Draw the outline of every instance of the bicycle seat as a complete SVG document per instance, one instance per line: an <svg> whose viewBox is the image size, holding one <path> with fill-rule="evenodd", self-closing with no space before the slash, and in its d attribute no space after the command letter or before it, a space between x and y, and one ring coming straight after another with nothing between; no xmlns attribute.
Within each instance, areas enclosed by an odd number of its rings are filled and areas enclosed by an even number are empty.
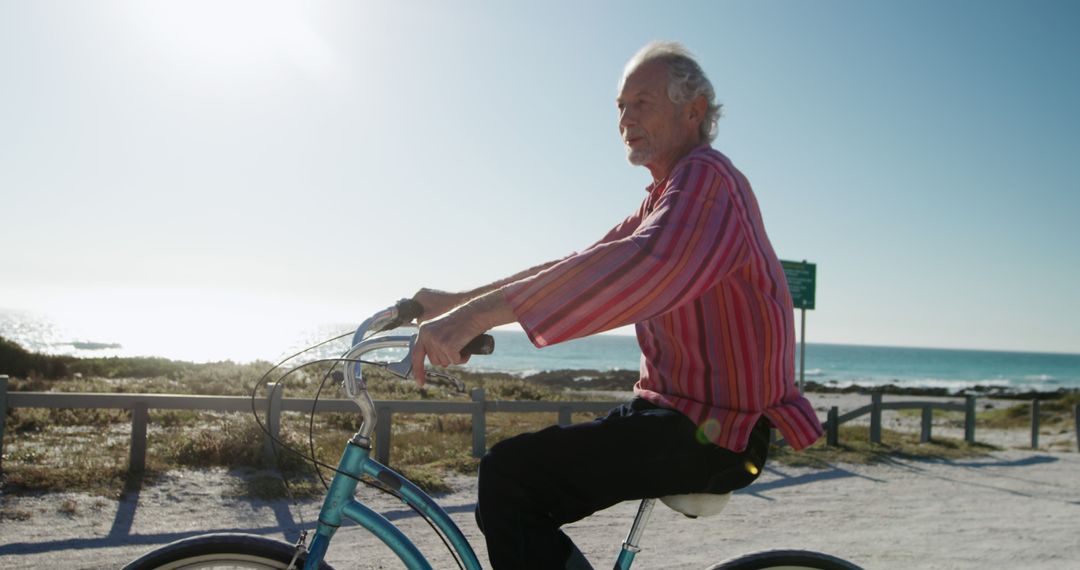
<svg viewBox="0 0 1080 570"><path fill-rule="evenodd" d="M730 493L719 494L703 493L672 495L660 497L660 501L672 509L688 517L692 518L713 516L720 513L730 498Z"/></svg>

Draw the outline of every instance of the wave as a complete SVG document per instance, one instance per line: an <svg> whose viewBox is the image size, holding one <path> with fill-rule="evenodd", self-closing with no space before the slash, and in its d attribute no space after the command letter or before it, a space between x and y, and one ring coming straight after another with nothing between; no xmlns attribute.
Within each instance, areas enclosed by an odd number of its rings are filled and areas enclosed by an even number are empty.
<svg viewBox="0 0 1080 570"><path fill-rule="evenodd" d="M890 385L900 389L938 391L943 391L953 394L958 394L966 392L1008 394L1017 394L1029 392L1055 392L1062 389L1062 385L1053 380L1041 381L1030 381L1022 383L1003 378L996 378L972 380L954 380L939 378L894 378L890 379L874 378L854 378L842 380L829 380L817 382L829 389L843 390L848 389L862 389L871 390Z"/></svg>

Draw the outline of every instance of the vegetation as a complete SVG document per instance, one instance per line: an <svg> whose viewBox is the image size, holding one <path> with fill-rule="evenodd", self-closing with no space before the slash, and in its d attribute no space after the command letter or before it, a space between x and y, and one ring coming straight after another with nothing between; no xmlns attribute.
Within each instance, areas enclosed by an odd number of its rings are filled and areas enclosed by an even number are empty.
<svg viewBox="0 0 1080 570"><path fill-rule="evenodd" d="M839 445L835 447L826 446L823 438L802 452L797 453L788 448L772 448L770 459L790 465L819 467L827 464L842 463L868 464L893 461L898 458L918 458L942 460L955 460L982 456L998 448L980 443L969 444L961 440L933 438L928 443L919 443L919 434L882 429L881 444L870 443L869 426L857 425L841 425L838 434Z"/></svg>
<svg viewBox="0 0 1080 570"><path fill-rule="evenodd" d="M1064 391L1049 399L1040 398L1039 411L1039 420L1040 432L1045 434L1066 433L1075 429L1074 409L1080 402L1080 391ZM991 407L976 414L976 429L1031 429L1032 397L1026 397L1027 401L1019 402L1006 407ZM964 411L934 411L935 418L955 427L962 427L964 423ZM911 417L921 415L921 410L909 409L899 411L900 414Z"/></svg>
<svg viewBox="0 0 1080 570"><path fill-rule="evenodd" d="M13 341L0 337L0 370L4 370L8 374L18 377L41 376L48 378L61 378L68 374L67 364L75 359L71 357L57 357L33 353L23 348Z"/></svg>
<svg viewBox="0 0 1080 570"><path fill-rule="evenodd" d="M1064 393L1060 398L1039 401L1039 422L1041 430L1048 432L1067 430L1074 426L1073 414L1076 407L1080 402L1080 392ZM1010 429L1031 427L1032 404L1027 402L1006 408L991 410L977 418L977 424L989 428Z"/></svg>
<svg viewBox="0 0 1080 570"><path fill-rule="evenodd" d="M282 476L289 481L289 491L298 496L321 495L323 488L307 457L313 447L318 461L336 465L342 446L358 427L360 417L353 413L316 414L314 421L314 442L308 443L308 415L293 413L282 414L284 444L304 455L281 450L274 465L265 461L263 432L249 414L183 410L151 410L146 470L140 481L150 482L167 470L188 467L224 467L239 474L237 494L261 498L280 496L286 491ZM130 410L14 408L7 414L3 463L4 492L84 491L114 498L134 483L127 475L131 416ZM266 362L239 364L228 362L200 364L155 358L110 358L80 359L31 354L15 346L36 368L13 368L10 359L3 370L30 370L9 380L10 391L129 393L167 393L247 396L272 366ZM478 461L471 457L471 420L470 416L400 415L394 421L392 466L431 492L450 490L443 477L449 473L475 473ZM484 388L487 398L503 400L561 400L573 397L554 389L505 374L476 374L458 373L470 388ZM365 369L371 394L377 399L470 399L467 394L454 393L436 383L425 389L394 379L380 368ZM283 377L280 370L265 379L285 382L289 397L338 397L335 381L329 379L330 365L317 364ZM487 421L489 443L526 431L539 429L556 421L554 414L492 414Z"/></svg>
<svg viewBox="0 0 1080 570"><path fill-rule="evenodd" d="M343 445L359 425L357 413L316 414L312 441L308 443L308 415L290 412L282 415L282 432L286 445L304 455L281 451L274 465L265 460L262 433L249 414L177 410L151 410L146 472L137 480L127 474L131 420L130 411L94 409L15 409L8 414L4 433L3 492L83 491L114 498L132 484L150 484L169 469L213 467L230 469L238 475L237 495L259 498L280 497L285 491L282 476L295 496L321 495L323 488L307 457L312 448L318 461L336 466ZM16 370L9 390L84 392L180 393L247 396L272 365L266 362L197 364L153 358L112 358L80 359L32 354L0 338L0 370ZM394 419L391 465L431 492L447 491L446 474L474 474L478 463L471 455L471 418L466 415L397 414ZM830 448L819 442L803 453L774 448L771 460L789 464L818 465L839 462L888 461L898 457L964 458L986 453L993 448L937 438L928 444L918 444L918 435L884 431L882 444L870 444L866 427L841 426L840 447ZM525 380L506 374L457 373L470 389L483 387L487 400L596 400L598 395L583 396L573 388L629 391L632 375L616 373L571 372L547 373ZM375 399L470 399L441 385L419 390L413 383L394 380L380 368L365 371ZM339 397L327 364L306 367L283 378L280 373L268 379L285 382L289 397ZM554 413L493 414L486 419L488 445L522 432L538 430L557 421ZM1031 413L1027 404L979 412L980 427L1024 427ZM1066 425L1080 396L1075 394L1041 403L1044 426ZM588 415L573 418L584 422Z"/></svg>

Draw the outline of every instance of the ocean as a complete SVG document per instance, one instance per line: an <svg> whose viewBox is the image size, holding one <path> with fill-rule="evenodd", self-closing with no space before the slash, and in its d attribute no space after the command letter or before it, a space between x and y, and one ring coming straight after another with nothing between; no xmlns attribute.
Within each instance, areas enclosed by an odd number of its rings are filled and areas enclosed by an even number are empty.
<svg viewBox="0 0 1080 570"><path fill-rule="evenodd" d="M808 343L806 349L805 380L843 389L850 386L873 387L891 384L906 388L942 388L952 392L975 388L1017 392L1080 389L1080 354L1064 354ZM276 360L322 340L350 331L350 325L312 327L259 332L257 342L238 342L213 341L212 334L198 335L200 342L183 343L185 335L172 331L160 338L130 330L127 334L113 330L106 336L97 336L84 326L76 336L53 320L27 312L0 310L0 335L32 351L88 357L101 356L153 356L196 361L232 360L237 361ZM640 354L634 336L599 335L537 350L521 331L496 330L492 333L497 343L494 355L473 357L466 367L474 370L507 372L521 375L550 370L637 370ZM347 340L341 340L309 355L313 357L334 357L345 351Z"/></svg>

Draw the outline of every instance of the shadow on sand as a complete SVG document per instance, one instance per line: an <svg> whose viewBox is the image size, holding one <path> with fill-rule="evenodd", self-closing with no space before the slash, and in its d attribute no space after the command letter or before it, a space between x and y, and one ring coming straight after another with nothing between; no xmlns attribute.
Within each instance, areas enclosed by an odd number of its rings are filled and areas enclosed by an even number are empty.
<svg viewBox="0 0 1080 570"><path fill-rule="evenodd" d="M287 500L266 501L265 505L273 510L277 525L207 528L198 530L147 534L133 533L134 522L144 481L142 475L135 475L128 478L109 532L105 537L62 540L30 543L13 541L0 546L0 555L37 554L60 550L78 550L116 547L118 543L151 547L194 536L211 533L240 532L280 537L289 542L295 542L303 531L312 531L315 527L315 521L307 521L302 524L296 521ZM380 513L392 522L420 515L410 509L399 509ZM472 512L474 505L462 505L445 508L448 513ZM344 526L357 526L354 522L346 520Z"/></svg>

